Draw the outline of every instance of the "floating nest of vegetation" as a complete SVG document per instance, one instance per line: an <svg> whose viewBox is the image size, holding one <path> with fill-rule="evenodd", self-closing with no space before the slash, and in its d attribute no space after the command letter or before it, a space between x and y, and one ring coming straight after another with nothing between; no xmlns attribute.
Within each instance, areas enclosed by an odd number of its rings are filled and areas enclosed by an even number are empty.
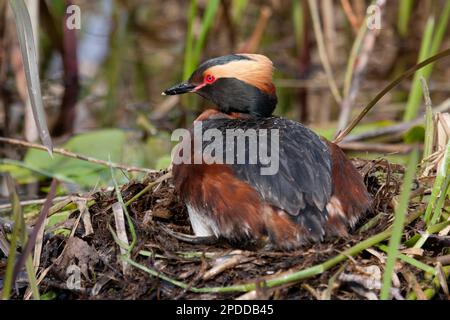
<svg viewBox="0 0 450 320"><path fill-rule="evenodd" d="M349 237L308 245L299 250L291 252L236 249L224 242L213 245L196 245L179 241L165 230L169 229L186 234L192 233L185 207L177 200L170 177L164 172L149 174L143 182L130 182L115 190L102 190L93 194L72 196L54 204L48 213L54 215L71 208L70 214L51 227L47 226L44 234L39 271L37 276L41 293L61 299L359 299L376 299L379 295L386 258L386 253L394 212L404 175L404 167L391 164L384 160L369 161L353 160L374 199L375 211L358 225ZM449 237L434 235L420 248L402 247L393 278L391 297L398 299L447 299L447 266ZM413 240L426 228L420 217L426 207L422 200L433 180L415 181L409 205L403 237L403 241ZM14 298L30 297L25 271L18 276L18 289ZM127 210L123 210L117 193L119 189ZM5 259L0 259L1 269L5 267Z"/></svg>

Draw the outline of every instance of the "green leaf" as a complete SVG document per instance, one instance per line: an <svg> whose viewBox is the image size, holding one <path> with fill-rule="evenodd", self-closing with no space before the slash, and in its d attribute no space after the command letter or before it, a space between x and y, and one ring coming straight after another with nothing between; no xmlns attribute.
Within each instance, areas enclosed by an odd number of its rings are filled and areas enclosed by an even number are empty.
<svg viewBox="0 0 450 320"><path fill-rule="evenodd" d="M41 300L55 300L57 298L57 294L53 291L48 291L50 292L46 292L46 293L41 295Z"/></svg>
<svg viewBox="0 0 450 320"><path fill-rule="evenodd" d="M425 137L425 129L423 125L416 125L418 126L414 126L407 131L404 135L404 141L409 144L418 143L420 143L424 141Z"/></svg>
<svg viewBox="0 0 450 320"><path fill-rule="evenodd" d="M39 132L40 137L44 146L47 148L51 155L53 147L51 137L47 125L45 112L43 106L38 68L38 63L35 42L34 44L33 30L28 10L23 0L10 0L9 2L14 14L17 31L27 83L29 96L35 122Z"/></svg>
<svg viewBox="0 0 450 320"><path fill-rule="evenodd" d="M51 158L44 151L32 149L27 152L24 161L25 165L57 175L66 177L83 187L91 187L98 183L101 185L107 184L110 180L108 168L98 164L57 155ZM122 162L124 146L126 139L126 134L122 130L116 129L105 129L81 134L74 137L61 147L81 155L89 156L106 161L110 155L112 162Z"/></svg>

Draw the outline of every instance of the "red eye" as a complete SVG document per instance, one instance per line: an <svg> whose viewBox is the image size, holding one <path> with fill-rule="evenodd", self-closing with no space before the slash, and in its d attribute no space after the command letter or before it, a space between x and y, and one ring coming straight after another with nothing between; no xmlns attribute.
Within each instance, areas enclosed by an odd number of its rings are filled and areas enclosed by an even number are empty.
<svg viewBox="0 0 450 320"><path fill-rule="evenodd" d="M205 78L205 82L209 84L213 83L215 81L215 77L214 76L209 74L210 75L206 75Z"/></svg>

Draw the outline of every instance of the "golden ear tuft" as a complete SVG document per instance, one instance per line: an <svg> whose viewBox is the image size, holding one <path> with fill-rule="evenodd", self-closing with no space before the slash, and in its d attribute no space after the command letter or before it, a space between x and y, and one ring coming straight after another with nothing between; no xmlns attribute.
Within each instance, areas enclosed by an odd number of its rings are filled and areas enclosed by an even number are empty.
<svg viewBox="0 0 450 320"><path fill-rule="evenodd" d="M267 66L268 67L273 68L273 63L267 56L260 54L250 54L245 53L241 54L238 54L247 57L262 64Z"/></svg>
<svg viewBox="0 0 450 320"><path fill-rule="evenodd" d="M213 74L217 78L226 78L228 77L235 78L254 86L267 93L274 94L275 88L272 82L273 68L273 63L268 57L258 54L238 54L251 59L249 60L235 60L223 65L216 65L204 71L204 74Z"/></svg>

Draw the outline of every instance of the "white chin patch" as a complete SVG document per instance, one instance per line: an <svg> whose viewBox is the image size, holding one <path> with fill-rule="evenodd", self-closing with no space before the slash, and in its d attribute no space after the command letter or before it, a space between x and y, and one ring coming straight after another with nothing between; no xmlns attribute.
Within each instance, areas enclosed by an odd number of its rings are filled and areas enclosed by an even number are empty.
<svg viewBox="0 0 450 320"><path fill-rule="evenodd" d="M206 237L215 235L217 238L219 235L219 231L215 223L211 219L207 217L207 215L200 212L195 209L189 205L187 205L188 212L192 228L196 236L201 237Z"/></svg>

